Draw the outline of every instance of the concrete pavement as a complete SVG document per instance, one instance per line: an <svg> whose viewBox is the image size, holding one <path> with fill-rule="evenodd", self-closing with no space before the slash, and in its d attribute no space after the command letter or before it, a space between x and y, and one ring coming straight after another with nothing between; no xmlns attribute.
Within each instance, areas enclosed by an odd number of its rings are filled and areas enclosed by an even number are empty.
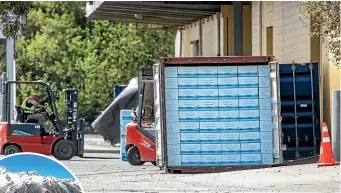
<svg viewBox="0 0 341 193"><path fill-rule="evenodd" d="M84 138L85 140L84 149L85 153L111 153L118 154L120 151L120 147L114 147L109 143L104 141L103 137L97 134L86 134Z"/></svg>
<svg viewBox="0 0 341 193"><path fill-rule="evenodd" d="M129 163L121 161L118 153L119 147L113 147L109 144L104 142L101 136L93 135L85 135L85 144L86 152L84 158L75 157L71 160L61 162L65 165L77 176L87 193L100 193L133 192L154 193L179 192L324 192L329 193L340 192L340 166L317 168L316 164L290 166L253 170L237 171L233 172L205 174L166 174L158 168L149 163L142 166L131 166Z"/></svg>
<svg viewBox="0 0 341 193"><path fill-rule="evenodd" d="M314 192L333 193L340 192L340 166L324 167L318 169L316 164L289 166L252 170L248 170L222 173L200 174L165 174L163 171L149 163L142 166L131 166L129 163L121 161L118 154L94 153L87 153L84 158L75 157L71 160L67 161L60 161L65 165L76 175L87 193L108 193L131 192L152 193L197 192L295 192Z"/></svg>
<svg viewBox="0 0 341 193"><path fill-rule="evenodd" d="M331 192L340 192L340 166L317 168L316 164L312 164L280 167L255 170L248 170L242 171L211 174L166 174L158 168L149 163L139 167L130 165L126 162L122 162L117 154L87 154L87 158L75 158L72 160L62 162L74 172L84 187L86 192L91 193L135 192L232 192Z"/></svg>

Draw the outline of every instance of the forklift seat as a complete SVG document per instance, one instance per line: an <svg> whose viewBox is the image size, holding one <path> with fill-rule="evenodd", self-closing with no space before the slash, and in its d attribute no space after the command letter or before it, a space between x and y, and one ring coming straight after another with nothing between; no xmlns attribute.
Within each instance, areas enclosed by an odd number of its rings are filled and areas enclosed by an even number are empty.
<svg viewBox="0 0 341 193"><path fill-rule="evenodd" d="M24 123L25 121L25 115L24 110L21 106L17 106L16 104L15 108L16 112L16 116L15 121L17 122Z"/></svg>

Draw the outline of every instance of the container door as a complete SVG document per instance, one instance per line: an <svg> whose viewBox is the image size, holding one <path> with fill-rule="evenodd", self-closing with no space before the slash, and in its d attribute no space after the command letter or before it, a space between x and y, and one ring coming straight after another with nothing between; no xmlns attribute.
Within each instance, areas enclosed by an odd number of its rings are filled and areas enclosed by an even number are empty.
<svg viewBox="0 0 341 193"><path fill-rule="evenodd" d="M283 155L281 149L282 149L281 145L282 145L281 137L282 133L281 126L281 111L280 90L279 67L278 62L271 62L269 63L270 67L270 78L271 100L272 117L273 139L273 158L274 164L278 164L283 162Z"/></svg>
<svg viewBox="0 0 341 193"><path fill-rule="evenodd" d="M283 142L286 146L286 150L284 150L283 155L285 160L291 160L303 158L305 157L316 156L319 151L320 137L320 130L319 123L320 119L319 98L318 63L309 64L280 64L280 91L282 124Z"/></svg>
<svg viewBox="0 0 341 193"><path fill-rule="evenodd" d="M162 160L163 155L162 144L163 139L162 138L161 123L162 125L160 110L160 80L159 82L160 74L160 68L159 64L155 64L153 67L154 81L154 105L155 125L155 129L156 135L155 133L156 145L156 160L157 166L162 167L164 166L163 159Z"/></svg>

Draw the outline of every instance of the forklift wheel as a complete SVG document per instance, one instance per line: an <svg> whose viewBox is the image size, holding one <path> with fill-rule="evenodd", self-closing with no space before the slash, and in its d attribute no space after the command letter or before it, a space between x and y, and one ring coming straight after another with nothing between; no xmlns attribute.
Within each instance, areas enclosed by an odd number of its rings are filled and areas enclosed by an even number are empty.
<svg viewBox="0 0 341 193"><path fill-rule="evenodd" d="M16 145L11 144L11 145L6 146L6 148L4 150L4 155L9 155L17 153L20 153L21 152L20 148Z"/></svg>
<svg viewBox="0 0 341 193"><path fill-rule="evenodd" d="M73 142L69 140L66 140L62 139L55 144L53 152L54 157L55 157L59 160L70 160L73 156L74 158L76 151L75 153L75 148Z"/></svg>
<svg viewBox="0 0 341 193"><path fill-rule="evenodd" d="M155 166L156 166L156 161L152 161L154 162L150 162Z"/></svg>
<svg viewBox="0 0 341 193"><path fill-rule="evenodd" d="M141 160L140 153L137 147L135 146L133 146L129 148L127 152L127 160L131 165L138 166L142 165L146 162L142 161Z"/></svg>

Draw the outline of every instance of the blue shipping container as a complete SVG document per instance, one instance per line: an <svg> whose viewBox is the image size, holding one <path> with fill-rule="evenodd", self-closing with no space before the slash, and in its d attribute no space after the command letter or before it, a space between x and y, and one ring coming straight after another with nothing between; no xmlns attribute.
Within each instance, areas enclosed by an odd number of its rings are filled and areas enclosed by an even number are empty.
<svg viewBox="0 0 341 193"><path fill-rule="evenodd" d="M115 85L113 86L114 94L114 98L115 98L128 86L124 85Z"/></svg>
<svg viewBox="0 0 341 193"><path fill-rule="evenodd" d="M319 154L320 137L320 117L319 88L318 63L309 64L280 64L280 84L281 106L282 125L283 139L283 143L286 144L287 148L283 153L284 159L287 160L296 159L300 157L310 157Z"/></svg>

